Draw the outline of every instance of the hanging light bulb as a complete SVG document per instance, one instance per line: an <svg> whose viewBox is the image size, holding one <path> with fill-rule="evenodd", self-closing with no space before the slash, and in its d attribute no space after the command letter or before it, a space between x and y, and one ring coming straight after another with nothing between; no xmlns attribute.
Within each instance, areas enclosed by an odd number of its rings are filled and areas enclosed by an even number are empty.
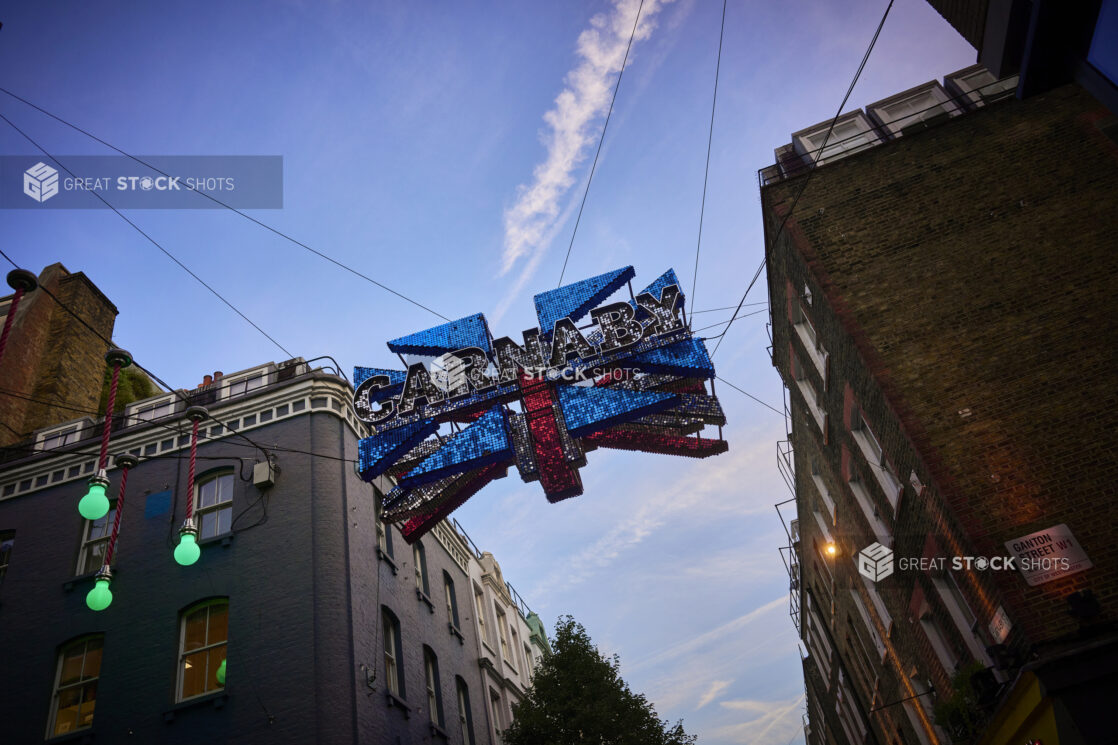
<svg viewBox="0 0 1118 745"><path fill-rule="evenodd" d="M216 678L217 682L224 686L226 679L226 660L223 660L217 670L216 674Z"/></svg>
<svg viewBox="0 0 1118 745"><path fill-rule="evenodd" d="M101 611L107 608L111 604L113 597L110 587L112 575L110 568L106 565L101 568L95 576L95 585L88 593L86 597L86 604L92 610L97 611Z"/></svg>
<svg viewBox="0 0 1118 745"><path fill-rule="evenodd" d="M179 542L174 551L174 558L177 563L183 566L193 565L200 557L201 550L197 543L198 532L192 518L188 518L180 529Z"/></svg>
<svg viewBox="0 0 1118 745"><path fill-rule="evenodd" d="M88 491L79 502L78 509L80 514L87 520L96 520L105 516L110 508L110 503L106 495L107 488L110 484L106 471L102 468L97 474L90 478Z"/></svg>

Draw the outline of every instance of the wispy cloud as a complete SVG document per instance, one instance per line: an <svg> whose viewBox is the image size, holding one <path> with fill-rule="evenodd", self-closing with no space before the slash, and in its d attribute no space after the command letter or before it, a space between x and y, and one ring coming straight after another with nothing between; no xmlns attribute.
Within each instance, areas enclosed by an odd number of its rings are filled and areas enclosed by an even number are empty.
<svg viewBox="0 0 1118 745"><path fill-rule="evenodd" d="M543 115L546 127L542 134L547 155L534 169L531 183L519 186L515 203L504 214L505 234L500 273L506 275L522 257L530 257L521 276L521 283L538 265L540 253L551 239L560 211L560 203L575 181L574 171L587 157L590 147L601 131L595 124L608 110L616 75L620 70L641 0L613 0L611 11L593 16L590 26L579 35L576 47L578 63L565 77L565 87L555 99L554 107ZM656 27L656 16L663 6L673 0L645 0L633 39L633 45L648 38ZM629 63L634 59L630 50Z"/></svg>
<svg viewBox="0 0 1118 745"><path fill-rule="evenodd" d="M701 504L708 519L714 519L714 513L745 515L772 510L769 504L725 499L725 495L737 492L746 474L754 472L771 453L771 446L767 441L747 442L712 463L704 463L703 479L697 480L689 470L672 484L641 482L633 484L633 493L646 495L630 516L610 528L594 542L566 559L561 568L555 570L533 589L533 596L544 597L581 583L618 558L621 554L634 548L657 530L670 523L673 517L695 511Z"/></svg>
<svg viewBox="0 0 1118 745"><path fill-rule="evenodd" d="M717 728L705 734L709 737L723 739L736 743L747 743L751 745L782 745L802 727L799 709L805 697L801 694L795 699L780 701L738 700L720 702L719 706L733 711L748 712L758 715L749 721Z"/></svg>
<svg viewBox="0 0 1118 745"><path fill-rule="evenodd" d="M643 659L630 666L626 666L626 670L634 670L691 653L717 642L730 634L738 634L747 626L759 618L775 610L784 608L788 601L788 595L783 595L700 635L693 636L672 646L668 647L649 657Z"/></svg>
<svg viewBox="0 0 1118 745"><path fill-rule="evenodd" d="M709 687L700 698L696 708L700 709L712 702L724 691L732 684L733 680L727 680L723 681L712 681Z"/></svg>

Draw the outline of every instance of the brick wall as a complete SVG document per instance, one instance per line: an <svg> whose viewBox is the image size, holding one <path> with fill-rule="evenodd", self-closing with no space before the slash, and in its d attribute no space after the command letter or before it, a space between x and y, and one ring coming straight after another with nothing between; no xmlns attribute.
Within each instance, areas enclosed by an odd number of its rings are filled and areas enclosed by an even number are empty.
<svg viewBox="0 0 1118 745"><path fill-rule="evenodd" d="M4 357L0 362L0 377L4 389L28 397L58 403L54 405L31 402L8 395L0 395L0 420L9 426L0 430L0 447L24 440L34 430L75 418L74 408L95 411L99 403L108 345L58 305L41 288L24 295L17 311ZM118 309L81 273L70 274L60 263L45 267L38 282L106 339L111 337Z"/></svg>
<svg viewBox="0 0 1118 745"><path fill-rule="evenodd" d="M813 489L806 457L814 448L838 506L836 537L848 558L874 538L846 480L853 474L892 529L897 556L922 556L930 534L940 554L1004 556L1004 541L1065 522L1093 560L1094 569L1031 588L1017 572L956 572L965 601L979 618L979 641L990 642L986 627L1000 604L1014 625L1009 646L1043 651L1047 643L1076 637L1081 625L1066 612L1066 595L1089 587L1104 608L1094 627L1118 617L1117 462L1108 455L1116 424L1113 339L1118 337L1111 287L1118 268L1113 239L1118 224L1118 148L1099 131L1106 111L1078 88L1066 87L1023 101L1009 101L818 169L769 258L769 289L774 317L774 362L790 387L800 493ZM878 583L893 624L891 638L902 668L913 663L943 691L951 673L940 664L916 612L943 629L948 651L969 660L971 648L939 599L930 574L918 572ZM851 408L860 408L904 489L894 510L852 432ZM803 182L803 177L762 189L767 235L770 240ZM824 376L815 371L788 315L799 302L829 355ZM792 354L802 375L819 387L829 417L827 442L809 413L791 369ZM912 472L927 489L920 496L908 482ZM801 497L801 531L811 517ZM809 305L800 298L806 284L813 299ZM845 581L858 588L851 564Z"/></svg>

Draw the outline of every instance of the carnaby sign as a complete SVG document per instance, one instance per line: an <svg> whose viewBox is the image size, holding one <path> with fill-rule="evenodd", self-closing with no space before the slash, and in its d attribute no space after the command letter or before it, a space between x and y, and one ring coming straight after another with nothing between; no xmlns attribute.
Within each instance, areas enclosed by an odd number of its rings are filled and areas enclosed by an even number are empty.
<svg viewBox="0 0 1118 745"><path fill-rule="evenodd" d="M391 351L411 358L405 369L355 368L354 413L374 431L359 444L359 472L367 480L389 475L397 484L384 499L385 519L404 521L404 536L412 542L488 482L504 476L514 464L524 482L539 481L551 502L583 493L578 469L586 463L586 453L598 447L703 457L727 450L719 432L726 419L713 392L714 369L702 339L693 336L687 325L684 294L672 269L638 292L632 292L633 267L626 267L534 296L539 325L523 332L519 342L507 336L494 338L482 313L469 316L387 342ZM718 438L698 436L707 424L719 427ZM628 299L610 299L629 285Z"/></svg>

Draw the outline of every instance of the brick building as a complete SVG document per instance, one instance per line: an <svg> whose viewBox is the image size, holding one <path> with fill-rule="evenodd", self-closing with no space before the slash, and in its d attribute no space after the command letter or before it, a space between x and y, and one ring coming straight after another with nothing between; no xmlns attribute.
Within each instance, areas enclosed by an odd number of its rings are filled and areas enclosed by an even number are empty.
<svg viewBox="0 0 1118 745"><path fill-rule="evenodd" d="M39 288L24 295L18 305L0 367L0 387L14 395L0 395L0 447L20 441L29 433L47 425L73 418L68 407L96 411L102 390L102 380L99 374L89 375L90 370L104 370L104 355L108 347L101 337L111 338L118 310L82 272L71 273L59 262L44 268L38 278ZM0 298L0 327L4 323L11 305L12 295ZM48 295L53 295L66 306L78 313L96 334L64 310Z"/></svg>
<svg viewBox="0 0 1118 745"><path fill-rule="evenodd" d="M363 427L350 410L351 386L333 370L312 367L299 358L211 378L193 391L165 392L128 404L114 425L110 452L139 458L129 475L113 569L112 605L98 613L84 601L103 560L116 509L100 520L84 521L75 508L96 465L101 427L95 395L60 419L48 420L0 453L0 655L6 672L0 685L3 742L323 743L496 743L548 642L538 619L503 578L493 556L477 549L457 523L441 523L412 547L377 517L378 489L358 477L353 467ZM188 498L195 502L202 556L194 566L178 566L171 554ZM185 414L188 403L204 405L211 416L201 424L194 494L186 493L191 424ZM100 392L103 358L85 368ZM119 493L121 470L112 468L109 496Z"/></svg>
<svg viewBox="0 0 1118 745"><path fill-rule="evenodd" d="M796 133L761 176L774 362L789 391L790 431L780 456L795 493L797 519L789 526L793 611L803 641L808 743L1108 743L1118 741L1110 708L1118 695L1118 464L1110 453L1116 425L1114 277L1118 275L1118 154L1112 113L1080 85L1066 84L1017 98L1023 80L995 78L978 65L842 116L825 150L820 150L829 121Z"/></svg>

